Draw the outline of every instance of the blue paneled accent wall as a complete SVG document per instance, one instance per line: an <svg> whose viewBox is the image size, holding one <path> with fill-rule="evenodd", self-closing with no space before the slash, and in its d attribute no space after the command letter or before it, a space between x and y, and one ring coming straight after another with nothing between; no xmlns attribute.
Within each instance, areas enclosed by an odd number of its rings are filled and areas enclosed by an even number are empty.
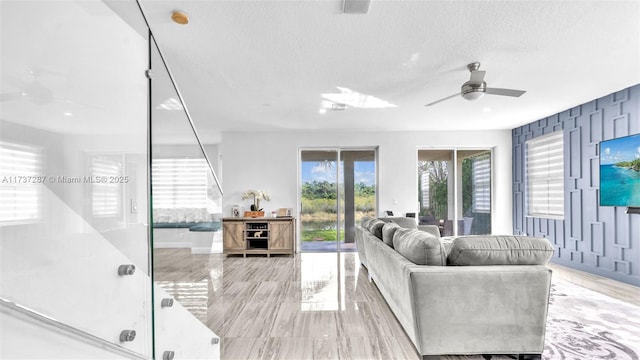
<svg viewBox="0 0 640 360"><path fill-rule="evenodd" d="M549 238L556 248L555 257L552 262L640 286L640 214L625 214L626 207L599 207L599 141L640 133L640 86L639 84L512 130L513 164L513 234L524 234ZM531 217L527 216L526 199L526 170L525 163L526 141L556 131L564 131L564 193L564 219L559 220Z"/></svg>

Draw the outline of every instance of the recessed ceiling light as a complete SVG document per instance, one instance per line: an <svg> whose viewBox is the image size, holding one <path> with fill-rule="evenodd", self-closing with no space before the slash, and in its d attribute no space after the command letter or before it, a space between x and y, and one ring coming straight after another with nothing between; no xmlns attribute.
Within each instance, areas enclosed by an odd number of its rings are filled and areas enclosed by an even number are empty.
<svg viewBox="0 0 640 360"><path fill-rule="evenodd" d="M74 115L70 112L64 112L63 115L69 117L73 116Z"/></svg>
<svg viewBox="0 0 640 360"><path fill-rule="evenodd" d="M173 21L181 25L185 25L189 23L189 16L185 12L177 10L173 11L173 12L171 17Z"/></svg>

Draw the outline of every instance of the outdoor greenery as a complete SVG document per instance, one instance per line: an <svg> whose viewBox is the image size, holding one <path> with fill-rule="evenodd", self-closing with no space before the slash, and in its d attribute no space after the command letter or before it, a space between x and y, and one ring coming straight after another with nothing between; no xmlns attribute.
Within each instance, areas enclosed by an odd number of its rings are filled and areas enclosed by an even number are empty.
<svg viewBox="0 0 640 360"><path fill-rule="evenodd" d="M315 180L311 182L306 182L302 184L302 209L301 222L310 225L305 227L301 234L303 241L323 240L328 241L336 241L336 235L335 222L338 211L336 198L338 197L336 183L331 183L327 181L319 181ZM354 196L355 216L356 222L364 215L371 216L375 216L375 185L367 185L363 183L358 183L354 185ZM341 184L339 191L341 199L344 199L344 188ZM340 240L344 240L344 231L341 229ZM344 213L342 213L340 221L344 221ZM327 223L329 226L323 226L322 223ZM312 229L315 225L318 229ZM344 205L344 201L340 202Z"/></svg>
<svg viewBox="0 0 640 360"><path fill-rule="evenodd" d="M422 173L429 173L429 207L425 207L421 204L421 209L420 216L431 215L438 219L446 219L448 210L447 206L448 200L448 170L446 161L421 161L419 164L419 177L420 181L419 188L419 201L422 202L423 197L422 190ZM462 199L464 212L471 211L473 204L473 158L467 158L462 161Z"/></svg>
<svg viewBox="0 0 640 360"><path fill-rule="evenodd" d="M465 215L469 215L472 211L473 201L473 162L474 162L473 158L467 158L462 161L462 188L463 206L462 210Z"/></svg>
<svg viewBox="0 0 640 360"><path fill-rule="evenodd" d="M328 229L326 230L306 230L302 232L302 241L316 241L320 240L325 241L336 241L336 229ZM342 229L340 232L340 241L344 241L344 232Z"/></svg>
<svg viewBox="0 0 640 360"><path fill-rule="evenodd" d="M311 200L320 199L329 199L336 200L336 183L331 183L327 181L319 181L315 180L312 182L307 182L303 183L302 188L302 198Z"/></svg>
<svg viewBox="0 0 640 360"><path fill-rule="evenodd" d="M448 174L447 161L421 161L418 168L420 181L419 188L419 200L421 204L420 216L432 216L438 219L447 219L448 207L447 208L448 201L448 183L447 185ZM423 195L422 191L423 187L421 182L422 182L424 172L428 174L429 182L429 207L425 207L422 203Z"/></svg>
<svg viewBox="0 0 640 360"><path fill-rule="evenodd" d="M635 159L635 160L623 162L619 162L614 165L621 167L628 168L635 171L640 171L640 159Z"/></svg>
<svg viewBox="0 0 640 360"><path fill-rule="evenodd" d="M312 214L322 218L322 213L328 214L332 214L334 219L337 212L336 195L337 197L336 183L330 183L327 181L319 181L315 180L312 182L305 182L302 186L302 214ZM356 212L364 212L366 213L375 211L375 186L362 183L358 183L354 185L354 195L355 197L354 204ZM345 194L342 184L340 190L341 198Z"/></svg>

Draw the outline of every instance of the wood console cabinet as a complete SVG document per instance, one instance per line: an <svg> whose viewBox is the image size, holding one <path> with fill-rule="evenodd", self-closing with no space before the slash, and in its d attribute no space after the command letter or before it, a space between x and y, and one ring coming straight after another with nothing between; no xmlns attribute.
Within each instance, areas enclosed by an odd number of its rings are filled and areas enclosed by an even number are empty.
<svg viewBox="0 0 640 360"><path fill-rule="evenodd" d="M241 254L246 257L247 254L265 254L269 257L272 254L288 254L293 255L295 250L295 218L291 217L286 217L282 218L223 218L223 254Z"/></svg>

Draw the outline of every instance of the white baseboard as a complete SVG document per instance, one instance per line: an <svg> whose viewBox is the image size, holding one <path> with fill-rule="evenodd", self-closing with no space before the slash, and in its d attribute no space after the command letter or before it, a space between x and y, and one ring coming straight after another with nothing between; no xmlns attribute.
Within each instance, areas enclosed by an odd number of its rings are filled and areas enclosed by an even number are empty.
<svg viewBox="0 0 640 360"><path fill-rule="evenodd" d="M154 248L191 248L191 243L189 242L154 242Z"/></svg>

